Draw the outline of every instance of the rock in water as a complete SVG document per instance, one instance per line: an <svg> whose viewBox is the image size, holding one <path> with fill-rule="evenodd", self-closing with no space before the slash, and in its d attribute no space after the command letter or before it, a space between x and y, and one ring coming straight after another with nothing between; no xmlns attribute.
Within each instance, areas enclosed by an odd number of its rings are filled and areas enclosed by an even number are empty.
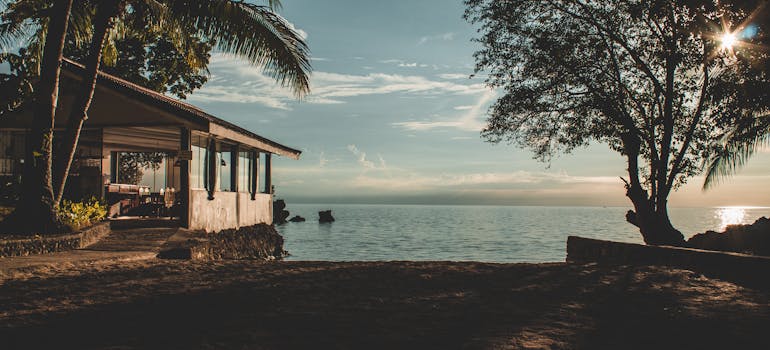
<svg viewBox="0 0 770 350"><path fill-rule="evenodd" d="M296 216L295 216L288 220L291 222L305 222L306 220L306 219L298 215Z"/></svg>
<svg viewBox="0 0 770 350"><path fill-rule="evenodd" d="M287 222L286 219L290 216L290 212L284 209L286 208L286 204L284 200L280 199L273 202L273 223L277 225L283 224Z"/></svg>
<svg viewBox="0 0 770 350"><path fill-rule="evenodd" d="M332 215L332 211L331 210L328 210L324 211L319 211L319 223L328 223L336 221Z"/></svg>

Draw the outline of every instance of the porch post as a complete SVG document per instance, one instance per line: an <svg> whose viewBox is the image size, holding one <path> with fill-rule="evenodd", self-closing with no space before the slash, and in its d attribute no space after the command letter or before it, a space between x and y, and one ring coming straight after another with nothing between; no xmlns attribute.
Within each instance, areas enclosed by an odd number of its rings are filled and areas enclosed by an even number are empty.
<svg viewBox="0 0 770 350"><path fill-rule="evenodd" d="M118 176L119 152L114 151L110 151L110 183L114 184L118 183Z"/></svg>
<svg viewBox="0 0 770 350"><path fill-rule="evenodd" d="M251 163L251 168L249 169L250 173L250 186L249 191L251 195L251 200L256 200L256 195L258 191L259 159L259 151L250 151Z"/></svg>
<svg viewBox="0 0 770 350"><path fill-rule="evenodd" d="M208 168L206 172L207 176L205 181L208 194L208 200L214 200L214 193L216 192L217 180L217 170L220 165L217 161L216 152L216 141L213 137L209 137L209 143L207 149L206 156L207 166Z"/></svg>
<svg viewBox="0 0 770 350"><path fill-rule="evenodd" d="M271 158L272 154L270 153L266 153L265 172L265 184L264 193L271 194L272 194L271 170Z"/></svg>
<svg viewBox="0 0 770 350"><path fill-rule="evenodd" d="M180 223L182 227L189 228L190 220L190 211L191 207L190 202L190 164L191 160L185 160L180 160L180 189L178 193L180 197L181 206L180 211ZM191 134L190 130L184 127L180 127L180 151L187 153L191 153Z"/></svg>
<svg viewBox="0 0 770 350"><path fill-rule="evenodd" d="M238 175L241 164L239 164L239 149L238 145L231 146L231 158L230 160L231 164L230 175L231 191L235 192L241 191L238 187Z"/></svg>

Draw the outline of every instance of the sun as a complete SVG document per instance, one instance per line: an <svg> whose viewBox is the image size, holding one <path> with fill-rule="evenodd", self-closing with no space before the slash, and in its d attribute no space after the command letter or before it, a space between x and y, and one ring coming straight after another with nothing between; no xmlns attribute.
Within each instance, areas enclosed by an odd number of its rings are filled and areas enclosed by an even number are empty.
<svg viewBox="0 0 770 350"><path fill-rule="evenodd" d="M725 50L732 51L734 46L738 43L738 39L735 33L728 32L724 32L720 37L721 47L721 49Z"/></svg>

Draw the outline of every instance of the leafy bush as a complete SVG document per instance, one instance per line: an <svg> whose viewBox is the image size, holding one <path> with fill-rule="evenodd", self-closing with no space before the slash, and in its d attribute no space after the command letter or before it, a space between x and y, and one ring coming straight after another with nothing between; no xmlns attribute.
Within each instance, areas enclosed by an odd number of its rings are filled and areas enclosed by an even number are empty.
<svg viewBox="0 0 770 350"><path fill-rule="evenodd" d="M1 221L7 216L15 209L11 207L0 206L0 221Z"/></svg>
<svg viewBox="0 0 770 350"><path fill-rule="evenodd" d="M98 199L93 197L87 201L79 202L74 202L67 200L63 200L59 206L58 211L58 215L63 222L74 230L78 230L91 225L105 218L107 211L106 206Z"/></svg>

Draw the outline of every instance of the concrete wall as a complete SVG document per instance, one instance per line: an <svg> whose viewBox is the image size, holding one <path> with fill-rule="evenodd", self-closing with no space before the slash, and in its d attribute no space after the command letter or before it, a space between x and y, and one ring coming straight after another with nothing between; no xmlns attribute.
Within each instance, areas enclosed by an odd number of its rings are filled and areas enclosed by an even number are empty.
<svg viewBox="0 0 770 350"><path fill-rule="evenodd" d="M599 240L570 236L567 242L567 261L573 263L594 263L620 265L655 265L686 269L701 273L707 276L721 279L757 288L770 289L770 257L723 252L664 246L652 246Z"/></svg>
<svg viewBox="0 0 770 350"><path fill-rule="evenodd" d="M208 200L208 194L206 190L192 189L190 193L190 230L204 230L208 232L215 232L227 229L231 229L263 223L272 225L272 196L268 194L257 194L255 200L251 200L251 195L247 193L225 192L216 192L213 200Z"/></svg>

